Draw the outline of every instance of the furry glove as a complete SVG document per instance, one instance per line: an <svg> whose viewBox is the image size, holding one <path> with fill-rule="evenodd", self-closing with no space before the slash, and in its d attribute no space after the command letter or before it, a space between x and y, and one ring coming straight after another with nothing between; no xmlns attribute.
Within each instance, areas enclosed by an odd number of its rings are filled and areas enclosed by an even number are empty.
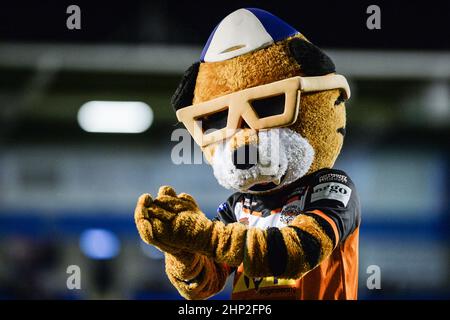
<svg viewBox="0 0 450 320"><path fill-rule="evenodd" d="M187 299L205 299L217 293L224 287L229 272L227 266L216 263L215 261L200 254L182 250L170 244L165 244L155 238L151 223L149 221L149 206L152 202L150 195L144 195L139 198L135 212L135 221L142 239L148 243L154 245L165 252L166 272L169 279L183 297ZM173 195L174 191L170 188L161 188L158 197L166 195ZM197 207L193 198L185 194L179 194L178 199L185 199Z"/></svg>
<svg viewBox="0 0 450 320"><path fill-rule="evenodd" d="M186 252L197 253L212 258L217 262L236 267L243 263L245 274L252 277L276 276L280 278L300 278L330 255L335 245L331 239L314 218L306 215L298 215L289 226L280 229L272 228L265 230L258 228L248 228L244 225L239 223L233 223L226 225L219 221L211 221L201 212L193 198L189 195L183 193L177 196L174 190L169 187L161 187L157 198L153 200L149 194L142 195L138 203L144 204L144 208L138 213L136 221L141 237L148 243L157 246L164 251L173 253Z"/></svg>
<svg viewBox="0 0 450 320"><path fill-rule="evenodd" d="M195 253L199 253L213 258L220 263L225 263L230 266L238 266L242 261L244 248L245 236L247 229L243 224L235 223L226 225L218 221L211 221L201 212L192 196L184 193L177 195L171 187L164 186L160 188L157 198L153 199L149 194L142 195L139 199L135 214L136 224L142 239L146 242L155 246L164 251L175 255L185 251Z"/></svg>

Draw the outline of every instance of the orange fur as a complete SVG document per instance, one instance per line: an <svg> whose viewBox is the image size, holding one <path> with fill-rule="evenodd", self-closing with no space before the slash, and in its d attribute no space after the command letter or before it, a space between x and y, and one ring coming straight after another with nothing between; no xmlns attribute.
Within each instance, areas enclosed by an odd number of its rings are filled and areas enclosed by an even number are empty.
<svg viewBox="0 0 450 320"><path fill-rule="evenodd" d="M303 75L301 67L290 55L288 45L290 39L286 39L270 46L232 59L216 62L202 63L198 73L194 95L194 103L198 103L244 89L273 82L294 76ZM314 93L309 93L301 95L300 107L298 121L289 127L306 138L315 150L315 158L308 173L314 172L322 168L332 168L343 144L343 136L336 130L345 126L346 119L344 103L337 106L333 105L340 94L338 89ZM216 144L212 144L203 148L206 159L210 162L215 151ZM248 130L240 133L240 141L246 141L244 135L248 135L250 143L256 143L254 130ZM232 148L238 148L243 143L233 143Z"/></svg>

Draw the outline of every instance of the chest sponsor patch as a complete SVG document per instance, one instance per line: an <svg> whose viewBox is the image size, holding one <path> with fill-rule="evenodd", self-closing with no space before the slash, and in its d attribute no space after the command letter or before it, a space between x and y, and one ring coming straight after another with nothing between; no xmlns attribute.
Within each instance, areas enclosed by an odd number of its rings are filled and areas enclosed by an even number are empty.
<svg viewBox="0 0 450 320"><path fill-rule="evenodd" d="M330 199L339 201L346 207L350 198L352 190L347 186L343 184L335 182L329 182L327 183L323 183L318 185L313 188L313 192L311 196L311 203L319 200L326 199Z"/></svg>

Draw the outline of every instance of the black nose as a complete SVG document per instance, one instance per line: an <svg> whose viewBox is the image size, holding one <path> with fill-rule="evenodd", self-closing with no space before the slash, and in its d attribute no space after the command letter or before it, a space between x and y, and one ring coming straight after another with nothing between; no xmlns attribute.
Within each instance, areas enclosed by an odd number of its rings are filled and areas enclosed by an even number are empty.
<svg viewBox="0 0 450 320"><path fill-rule="evenodd" d="M234 151L233 156L233 163L237 169L244 170L248 169L252 167L257 164L258 160L258 149L256 146L250 145L245 145L241 147L240 147Z"/></svg>

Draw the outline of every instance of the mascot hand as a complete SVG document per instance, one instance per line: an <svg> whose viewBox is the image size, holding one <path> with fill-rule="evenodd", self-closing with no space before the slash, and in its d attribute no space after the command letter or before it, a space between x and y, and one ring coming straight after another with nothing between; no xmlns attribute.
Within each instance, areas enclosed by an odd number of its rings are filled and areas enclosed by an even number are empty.
<svg viewBox="0 0 450 320"><path fill-rule="evenodd" d="M151 211L155 209L152 205L153 200L150 194L142 194L139 198L136 206L134 216L136 225L139 233L143 241L149 244L153 245L162 251L169 253L173 255L185 255L179 248L159 241L159 238L163 238L161 234L157 233L167 233L171 230L162 230L163 225L157 221L155 223L150 219Z"/></svg>
<svg viewBox="0 0 450 320"><path fill-rule="evenodd" d="M214 258L216 261L228 264L230 266L238 266L242 261L245 239L247 228L243 225L239 223L235 223L224 225L222 222L209 220L201 211L192 196L184 193L177 195L173 189L169 187L161 187L157 198L153 200L149 195L143 195L145 202L146 213L141 220L136 220L141 237L148 243L152 244L167 252L164 248L175 249L175 252L186 252L199 253Z"/></svg>
<svg viewBox="0 0 450 320"><path fill-rule="evenodd" d="M140 235L144 242L155 246L162 251L178 257L182 256L185 258L191 254L180 249L180 245L177 245L177 240L170 236L171 230L169 223L162 223L170 221L174 218L176 214L182 211L188 211L192 214L197 213L204 216L192 196L183 193L177 196L172 187L164 186L159 189L157 198L153 200L150 194L144 194L139 197L135 212L135 222ZM162 219L153 219L156 216Z"/></svg>

